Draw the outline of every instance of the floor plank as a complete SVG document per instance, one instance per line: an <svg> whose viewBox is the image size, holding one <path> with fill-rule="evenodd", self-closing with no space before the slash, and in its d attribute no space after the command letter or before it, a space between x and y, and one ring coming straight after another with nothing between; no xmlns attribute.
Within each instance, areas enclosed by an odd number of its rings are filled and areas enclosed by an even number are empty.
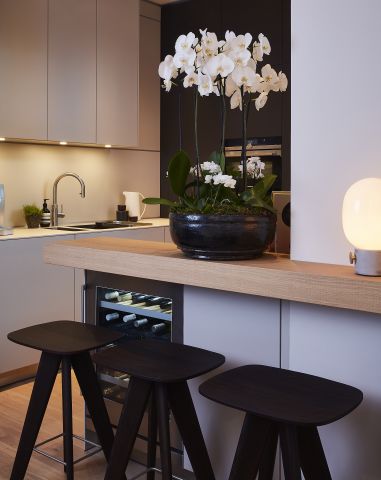
<svg viewBox="0 0 381 480"><path fill-rule="evenodd" d="M0 392L0 480L8 480L9 478L30 396L33 384L31 382L20 386ZM62 424L61 379L59 375L56 382L40 432L38 442L62 432ZM34 452L25 479L30 480L65 480L62 466ZM104 478L106 464L102 453L99 453L75 466L75 480L100 480ZM84 432L84 405L77 382L73 375L73 418L74 432L82 436ZM48 445L41 447L56 457L62 458L62 442L60 438ZM74 439L74 451L75 459L83 455L83 443ZM127 470L128 475L133 476L143 468L139 465L132 463Z"/></svg>

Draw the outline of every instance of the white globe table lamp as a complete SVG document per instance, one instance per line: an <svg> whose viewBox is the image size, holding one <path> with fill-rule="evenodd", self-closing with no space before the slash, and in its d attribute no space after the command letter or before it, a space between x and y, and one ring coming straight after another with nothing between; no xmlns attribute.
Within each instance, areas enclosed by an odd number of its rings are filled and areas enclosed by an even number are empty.
<svg viewBox="0 0 381 480"><path fill-rule="evenodd" d="M362 275L381 276L381 178L366 178L355 183L349 188L344 197L342 213L342 219L344 232L348 240L355 248L355 252L350 252L350 261L355 264L355 269L356 273Z"/></svg>

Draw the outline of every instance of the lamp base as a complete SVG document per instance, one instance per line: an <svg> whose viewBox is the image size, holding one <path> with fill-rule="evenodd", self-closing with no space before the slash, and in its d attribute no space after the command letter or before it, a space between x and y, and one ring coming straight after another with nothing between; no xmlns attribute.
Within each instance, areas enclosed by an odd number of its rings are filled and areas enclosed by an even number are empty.
<svg viewBox="0 0 381 480"><path fill-rule="evenodd" d="M356 274L368 276L381 276L381 251L369 250L355 249L355 253L350 252L350 263L355 264L355 270Z"/></svg>

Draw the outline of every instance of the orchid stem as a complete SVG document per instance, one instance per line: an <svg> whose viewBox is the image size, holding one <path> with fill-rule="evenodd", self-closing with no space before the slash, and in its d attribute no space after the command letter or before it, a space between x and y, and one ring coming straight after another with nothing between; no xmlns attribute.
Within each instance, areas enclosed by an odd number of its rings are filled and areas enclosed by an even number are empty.
<svg viewBox="0 0 381 480"><path fill-rule="evenodd" d="M243 177L243 191L246 191L247 187L247 106L244 101L244 89L242 85L241 89L242 101L242 150L241 157Z"/></svg>
<svg viewBox="0 0 381 480"><path fill-rule="evenodd" d="M196 173L196 194L198 200L199 198L199 186L200 164L199 146L198 137L198 95L197 88L194 88L194 131L195 139L196 161L197 168Z"/></svg>
<svg viewBox="0 0 381 480"><path fill-rule="evenodd" d="M220 92L221 99L222 117L222 128L221 149L221 155L224 154L225 142L226 121L226 113L225 92L225 88L222 83L222 80L220 85L221 85L219 90Z"/></svg>

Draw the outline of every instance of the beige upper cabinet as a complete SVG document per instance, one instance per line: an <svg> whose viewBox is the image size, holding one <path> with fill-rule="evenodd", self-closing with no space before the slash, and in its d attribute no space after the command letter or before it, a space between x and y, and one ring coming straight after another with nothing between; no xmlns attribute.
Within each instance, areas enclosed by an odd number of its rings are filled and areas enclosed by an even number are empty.
<svg viewBox="0 0 381 480"><path fill-rule="evenodd" d="M98 17L97 40L97 143L124 146L138 146L138 116L139 100L138 96L139 46L139 0L97 0Z"/></svg>
<svg viewBox="0 0 381 480"><path fill-rule="evenodd" d="M49 0L49 37L48 60L48 140L88 143L96 143L96 69L97 61L96 46L97 24L97 11L96 0Z"/></svg>
<svg viewBox="0 0 381 480"><path fill-rule="evenodd" d="M158 75L158 68L160 61L160 19L150 18L142 15L140 18L140 51L139 74L139 146L145 149L154 150L160 150L160 79Z"/></svg>
<svg viewBox="0 0 381 480"><path fill-rule="evenodd" d="M28 139L47 139L47 18L48 7L47 0L0 0L0 137L4 137Z"/></svg>

